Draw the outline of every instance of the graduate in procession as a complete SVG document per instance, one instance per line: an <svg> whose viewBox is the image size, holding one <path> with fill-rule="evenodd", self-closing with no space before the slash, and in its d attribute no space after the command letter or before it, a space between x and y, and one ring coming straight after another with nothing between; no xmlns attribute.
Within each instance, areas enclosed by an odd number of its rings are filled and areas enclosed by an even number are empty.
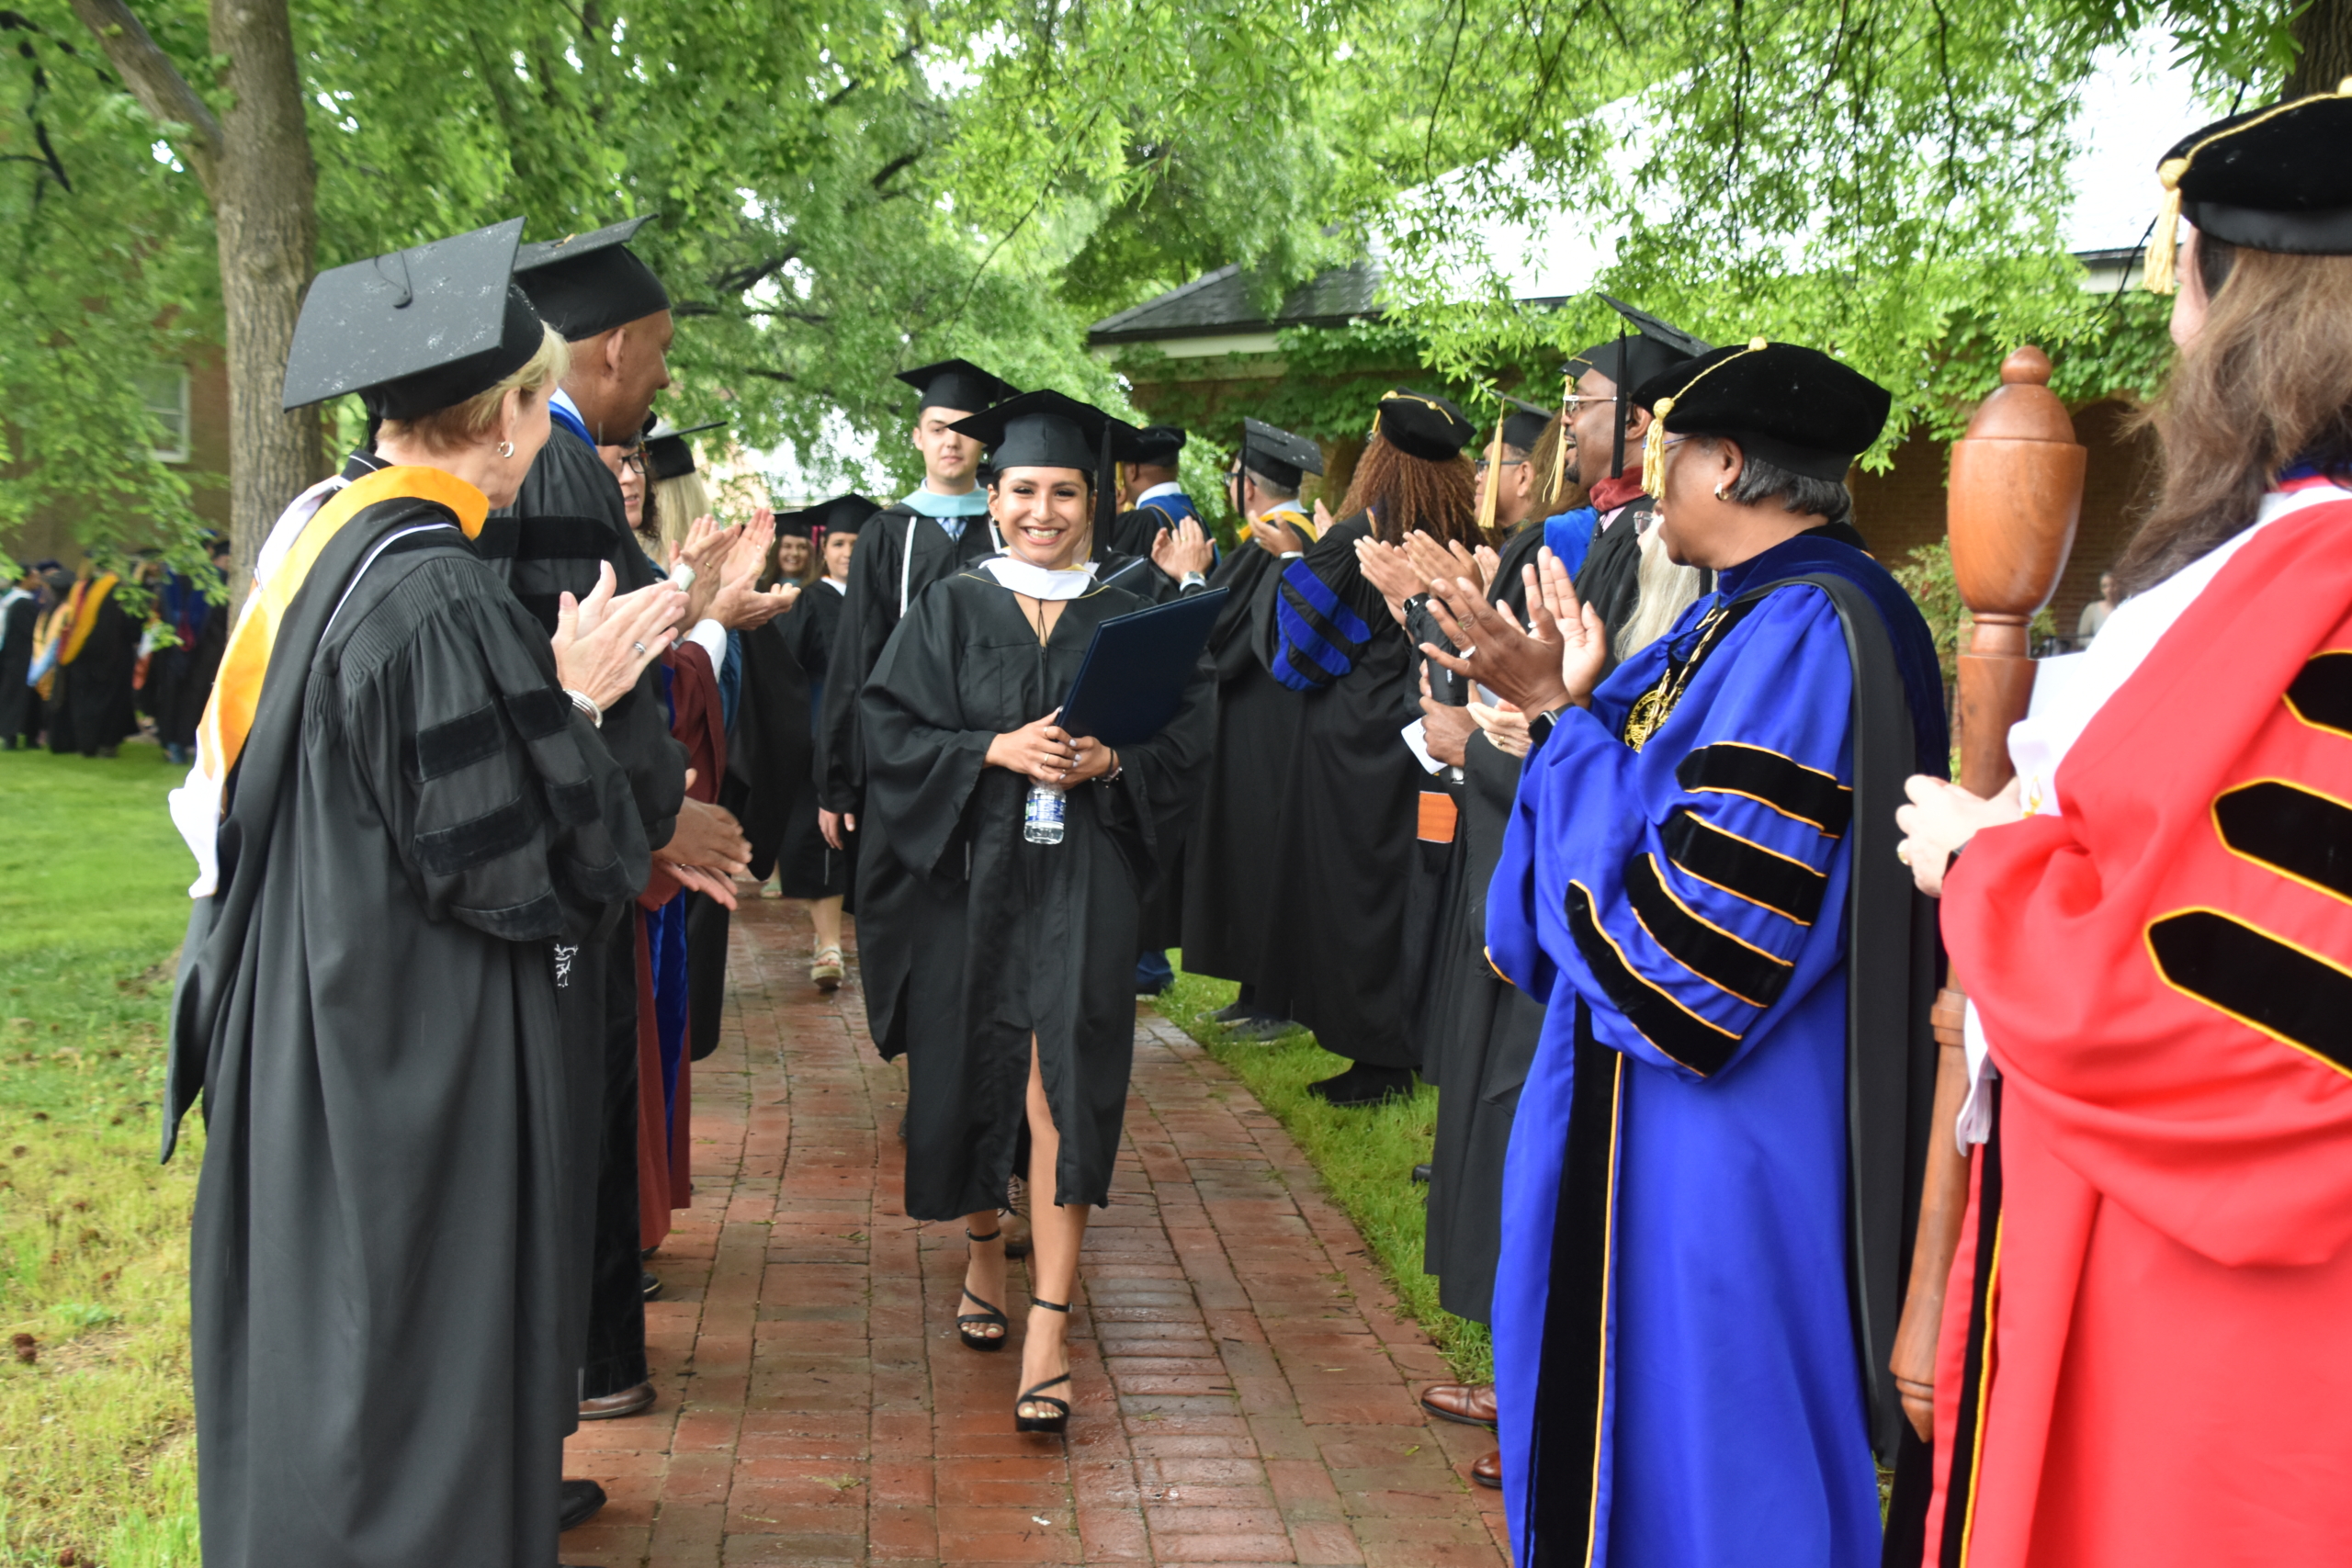
<svg viewBox="0 0 2352 1568"><path fill-rule="evenodd" d="M1957 1133L1976 1153L1970 1209L1950 1283L1935 1379L1934 1483L1924 1561L1996 1568L2093 1568L2156 1562L2316 1563L2344 1559L2352 1514L2340 1472L2352 1448L2352 1364L2333 1346L2352 1299L2352 80L2336 89L2216 122L2174 145L2157 168L2165 203L2149 254L2149 287L2177 291L2170 327L2181 354L2148 419L2161 454L2154 507L2114 572L2124 595L2087 652L2040 661L2029 715L2007 738L2017 778L1991 802L1929 776L1913 781L1901 853L1941 906L1942 930L1969 995L1968 1056L1975 1079ZM2176 220L2190 226L2174 278Z"/></svg>
<svg viewBox="0 0 2352 1568"><path fill-rule="evenodd" d="M1011 384L964 359L951 359L901 373L897 377L920 395L910 442L923 457L924 484L869 519L853 562L829 669L827 694L820 711L816 760L822 830L829 844L842 849L844 830L854 830L865 784L863 746L859 737L859 694L908 607L929 584L1000 548L978 479L982 446L955 428L959 422L1016 394Z"/></svg>
<svg viewBox="0 0 2352 1568"><path fill-rule="evenodd" d="M1208 644L1217 678L1216 733L1198 817L1185 850L1181 944L1187 971L1238 982L1237 1000L1210 1016L1239 1039L1272 1039L1295 1027L1284 999L1266 984L1263 886L1278 832L1274 806L1286 793L1287 732L1291 696L1258 657L1255 637L1287 562L1299 558L1316 536L1315 524L1297 499L1306 476L1323 473L1322 451L1313 441L1245 416L1238 453L1227 476L1229 502L1245 522L1245 536L1216 567L1209 584L1229 593Z"/></svg>
<svg viewBox="0 0 2352 1568"><path fill-rule="evenodd" d="M1461 455L1475 431L1451 401L1400 389L1383 396L1339 520L1296 559L1284 563L1253 633L1260 660L1289 696L1277 709L1283 736L1262 767L1278 780L1272 858L1260 869L1263 977L1326 1050L1351 1059L1351 1067L1309 1088L1332 1104L1364 1105L1411 1090L1414 1065L1401 967L1421 770L1399 734L1418 712L1418 655L1362 568L1356 542L1372 537L1389 544L1420 531L1442 546L1474 542L1471 466Z"/></svg>
<svg viewBox="0 0 2352 1568"><path fill-rule="evenodd" d="M1150 557L1159 534L1174 529L1188 518L1198 525L1202 520L1198 509L1180 483L1179 458L1188 442L1188 433L1180 427L1155 424L1140 427L1119 453L1122 510L1098 547L1106 545L1125 555Z"/></svg>
<svg viewBox="0 0 2352 1568"><path fill-rule="evenodd" d="M1107 1202L1128 1087L1135 1029L1132 979L1140 898L1192 814L1214 736L1214 679L1204 656L1173 717L1151 739L1115 748L1063 731L1055 721L1097 626L1149 604L1084 570L1092 535L1111 522L1111 446L1121 422L1057 393L1040 390L958 422L955 434L989 448L989 505L1007 548L926 588L888 645L861 696L867 802L860 873L862 963L872 1037L887 1056L908 1055L907 1214L918 1220L962 1219L971 1247L957 1331L974 1350L1001 1350L1009 1334L1004 1256L997 1219L1025 1134L1034 1242L1016 1429L1060 1433L1070 1412L1066 1336L1089 1207Z"/></svg>
<svg viewBox="0 0 2352 1568"><path fill-rule="evenodd" d="M549 625L560 593L584 597L606 573L627 592L663 580L635 537L619 484L597 448L632 444L645 427L654 395L669 384L665 355L673 332L666 289L627 243L650 220L638 217L586 233L520 247L515 279L571 350L568 370L548 403L553 430L512 502L488 523L477 549L525 607ZM603 1062L603 1092L580 1112L595 1120L595 1250L580 1410L582 1419L612 1419L646 1411L655 1398L645 1354L643 1235L649 1212L639 1180L644 1100L639 1064L644 998L639 978L637 922L626 919L571 958L578 979L565 990L566 1029L585 1058ZM675 740L659 666L650 664L634 689L606 714L603 739L628 774L650 850L673 879L725 901L749 852L730 814L687 795L685 750ZM688 588L685 632L715 664L724 657L724 632L709 613L720 576L703 569ZM728 541L715 538L701 568L714 568Z"/></svg>
<svg viewBox="0 0 2352 1568"><path fill-rule="evenodd" d="M1890 1457L1903 1416L1887 1369L1916 1155L1905 1141L1932 1091L1933 932L1893 857L1893 813L1904 773L1946 766L1943 694L1931 637L1906 594L1854 544L1843 473L1883 430L1890 395L1826 354L1758 339L1668 369L1633 394L1653 418L1645 466L1671 558L1718 573L1718 589L1607 678L1606 625L1549 558L1531 637L1484 603L1474 582L1439 584L1448 637L1470 657L1431 655L1532 714L1532 750L1489 897L1487 936L1498 970L1548 1008L1511 1129L1493 1314L1506 1501L1518 1563L1863 1565L1881 1551L1874 1447Z"/></svg>
<svg viewBox="0 0 2352 1568"><path fill-rule="evenodd" d="M809 900L815 944L809 974L810 982L830 992L842 981L842 919L854 883L858 835L847 828L837 829L838 846L820 830L814 756L818 719L824 706L831 653L844 611L852 566L861 530L878 509L865 496L850 493L778 519L779 530L804 531L821 557L821 574L774 627L806 683L803 719L808 761L783 803L774 859L780 897Z"/></svg>
<svg viewBox="0 0 2352 1568"><path fill-rule="evenodd" d="M114 758L123 739L137 733L133 677L141 635L140 626L120 603L119 575L91 568L78 581L64 571L51 574L50 586L59 600L62 635L57 641L52 683L44 706L49 749L54 754L78 753L90 758Z"/></svg>
<svg viewBox="0 0 2352 1568"><path fill-rule="evenodd" d="M375 427L374 446L292 504L265 545L198 734L197 762L172 808L199 867L174 1009L164 1152L199 1098L208 1131L191 1239L192 1332L203 1558L222 1568L424 1562L498 1568L555 1561L561 1439L574 1427L594 1158L572 1107L595 1097L596 1061L566 1027L562 999L582 981L576 960L644 881L650 863L641 814L598 728L669 643L684 596L658 584L616 598L609 575L583 600L560 596L551 637L477 552L490 508L512 500L540 451L568 349L507 280L522 220L325 272L311 285L288 358L286 407L357 392Z"/></svg>

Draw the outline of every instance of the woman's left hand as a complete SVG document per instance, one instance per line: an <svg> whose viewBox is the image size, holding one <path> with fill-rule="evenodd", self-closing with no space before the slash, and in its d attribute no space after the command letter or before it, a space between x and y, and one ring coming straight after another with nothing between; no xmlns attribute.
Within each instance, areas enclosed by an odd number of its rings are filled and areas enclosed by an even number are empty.
<svg viewBox="0 0 2352 1568"><path fill-rule="evenodd" d="M2015 777L1989 801L1933 775L1918 774L1906 781L1905 792L1911 803L1896 809L1896 822L1906 836L1897 846L1896 856L1910 867L1917 888L1932 897L1939 896L1943 878L1953 856L1981 829L2020 820L2019 783Z"/></svg>
<svg viewBox="0 0 2352 1568"><path fill-rule="evenodd" d="M1076 749L1077 761L1064 776L1055 782L1069 786L1106 775L1115 771L1118 765L1117 754L1111 747L1091 737L1074 739L1072 743Z"/></svg>

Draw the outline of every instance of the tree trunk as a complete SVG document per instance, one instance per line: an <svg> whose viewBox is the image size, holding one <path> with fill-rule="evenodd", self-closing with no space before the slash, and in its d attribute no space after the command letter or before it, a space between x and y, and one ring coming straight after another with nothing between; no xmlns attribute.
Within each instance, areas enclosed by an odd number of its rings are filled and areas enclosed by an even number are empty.
<svg viewBox="0 0 2352 1568"><path fill-rule="evenodd" d="M2287 78L2281 97L2290 99L2312 93L2334 91L2346 77L2352 77L2352 0L2313 0L2295 20L2292 30L2297 48L2297 62Z"/></svg>
<svg viewBox="0 0 2352 1568"><path fill-rule="evenodd" d="M227 332L226 356L230 387L232 522L236 565L230 582L239 597L266 532L285 505L323 471L320 423L310 413L280 412L284 368L303 290L312 275L316 242L315 182L287 0L212 0L209 43L232 98L224 118L217 118L122 0L73 0L74 8L144 107L158 119L187 128L187 163L198 176L215 213Z"/></svg>
<svg viewBox="0 0 2352 1568"><path fill-rule="evenodd" d="M212 0L210 48L226 64L224 84L233 96L223 116L224 152L213 197L226 319L231 412L232 516L240 581L244 581L267 530L288 502L320 477L323 465L319 420L310 412L281 412L284 372L303 292L312 276L316 248L315 168L308 140L288 0Z"/></svg>

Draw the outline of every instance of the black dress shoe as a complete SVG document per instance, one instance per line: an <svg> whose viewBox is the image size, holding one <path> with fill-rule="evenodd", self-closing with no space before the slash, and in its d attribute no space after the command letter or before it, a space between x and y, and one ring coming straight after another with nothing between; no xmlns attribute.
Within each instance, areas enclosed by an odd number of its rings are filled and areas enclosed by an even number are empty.
<svg viewBox="0 0 2352 1568"><path fill-rule="evenodd" d="M606 1494L598 1483L588 1479L564 1479L560 1484L560 1533L572 1529L587 1522L606 1504Z"/></svg>
<svg viewBox="0 0 2352 1568"><path fill-rule="evenodd" d="M1262 1014L1252 1014L1227 1027L1229 1036L1232 1040L1246 1042L1271 1042L1303 1027L1293 1021Z"/></svg>
<svg viewBox="0 0 2352 1568"><path fill-rule="evenodd" d="M656 1276L646 1270L640 1270L640 1282L642 1297L645 1301L651 1302L661 1297L663 1289L662 1281Z"/></svg>
<svg viewBox="0 0 2352 1568"><path fill-rule="evenodd" d="M1253 1015L1253 1009L1238 1000L1207 1015L1208 1021L1220 1024L1231 1024L1238 1022Z"/></svg>
<svg viewBox="0 0 2352 1568"><path fill-rule="evenodd" d="M1307 1091L1335 1106L1351 1107L1369 1106L1411 1092L1414 1076L1409 1068L1390 1068L1358 1063L1338 1076L1309 1084Z"/></svg>
<svg viewBox="0 0 2352 1568"><path fill-rule="evenodd" d="M1414 1165L1411 1171L1411 1179L1414 1183L1425 1185L1430 1183L1433 1174L1433 1165L1426 1162Z"/></svg>
<svg viewBox="0 0 2352 1568"><path fill-rule="evenodd" d="M613 1394L582 1399L579 1406L578 1418L582 1420L617 1419L637 1416L651 1408L656 1402L656 1392L650 1381Z"/></svg>

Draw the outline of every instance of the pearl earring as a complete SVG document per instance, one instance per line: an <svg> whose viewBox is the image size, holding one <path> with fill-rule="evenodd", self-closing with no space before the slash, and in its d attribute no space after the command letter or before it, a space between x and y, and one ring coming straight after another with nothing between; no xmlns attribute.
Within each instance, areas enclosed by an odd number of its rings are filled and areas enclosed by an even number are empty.
<svg viewBox="0 0 2352 1568"><path fill-rule="evenodd" d="M497 455L502 458L511 458L514 453L514 446L511 440L500 442L496 449ZM1718 489L1719 499L1721 492Z"/></svg>

